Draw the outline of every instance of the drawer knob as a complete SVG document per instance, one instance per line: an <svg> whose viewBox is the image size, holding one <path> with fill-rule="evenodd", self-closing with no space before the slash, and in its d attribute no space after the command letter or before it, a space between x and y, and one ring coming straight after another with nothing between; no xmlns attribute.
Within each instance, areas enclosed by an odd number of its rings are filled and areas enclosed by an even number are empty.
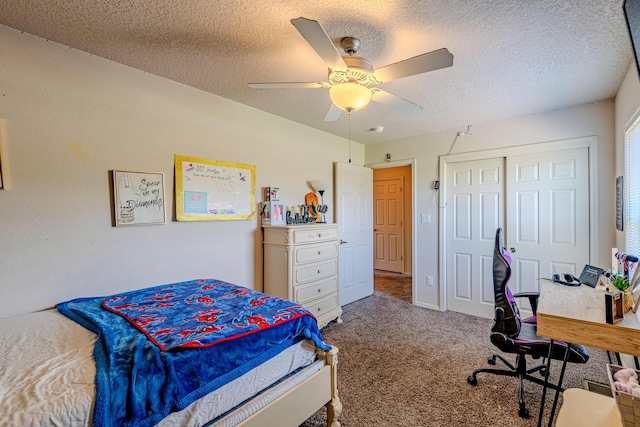
<svg viewBox="0 0 640 427"><path fill-rule="evenodd" d="M318 291L319 294L321 292L321 288L318 288L317 292Z"/></svg>
<svg viewBox="0 0 640 427"><path fill-rule="evenodd" d="M320 274L321 272L321 270L317 270L317 273Z"/></svg>
<svg viewBox="0 0 640 427"><path fill-rule="evenodd" d="M321 311L321 309L319 306L317 310L318 312Z"/></svg>
<svg viewBox="0 0 640 427"><path fill-rule="evenodd" d="M319 249L317 253L318 253L319 256L321 253L321 252Z"/></svg>

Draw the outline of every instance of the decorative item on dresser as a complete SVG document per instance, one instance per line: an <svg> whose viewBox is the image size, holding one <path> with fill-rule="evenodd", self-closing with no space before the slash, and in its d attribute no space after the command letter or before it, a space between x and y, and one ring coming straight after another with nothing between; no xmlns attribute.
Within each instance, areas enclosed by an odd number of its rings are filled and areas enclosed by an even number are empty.
<svg viewBox="0 0 640 427"><path fill-rule="evenodd" d="M310 183L314 190L320 194L321 202L316 208L317 212L320 214L320 218L319 223L325 223L325 214L328 210L328 206L324 204L323 196L325 191L330 187L330 183L328 181L320 180L314 180L310 182Z"/></svg>
<svg viewBox="0 0 640 427"><path fill-rule="evenodd" d="M340 322L342 310L339 304L338 287L339 225L326 223L328 224L310 224L290 225L277 227L263 226L264 242L264 292L278 296L301 304L315 315L321 328L334 319Z"/></svg>
<svg viewBox="0 0 640 427"><path fill-rule="evenodd" d="M285 223L286 208L283 202L275 201L266 201L262 203L261 214L261 220L263 225L284 225Z"/></svg>

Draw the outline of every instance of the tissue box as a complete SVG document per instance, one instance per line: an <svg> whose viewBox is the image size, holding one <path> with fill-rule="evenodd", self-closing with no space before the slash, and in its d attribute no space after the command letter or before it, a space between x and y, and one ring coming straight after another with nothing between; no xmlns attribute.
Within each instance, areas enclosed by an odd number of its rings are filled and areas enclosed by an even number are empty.
<svg viewBox="0 0 640 427"><path fill-rule="evenodd" d="M607 364L607 371L612 391L612 395L615 399L621 416L624 427L640 427L640 398L634 396L628 393L617 390L614 385L615 380L614 380L613 375L618 371L624 368L618 365ZM640 370L635 372L640 376Z"/></svg>

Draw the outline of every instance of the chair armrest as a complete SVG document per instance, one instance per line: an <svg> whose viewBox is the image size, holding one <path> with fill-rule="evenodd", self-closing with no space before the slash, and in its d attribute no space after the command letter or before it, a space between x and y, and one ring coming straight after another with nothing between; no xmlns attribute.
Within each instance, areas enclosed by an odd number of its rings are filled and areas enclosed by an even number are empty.
<svg viewBox="0 0 640 427"><path fill-rule="evenodd" d="M537 315L537 311L538 301L540 294L539 292L519 292L521 293L517 293L513 294L513 297L518 298L524 297L528 298L530 303L533 314L533 315Z"/></svg>

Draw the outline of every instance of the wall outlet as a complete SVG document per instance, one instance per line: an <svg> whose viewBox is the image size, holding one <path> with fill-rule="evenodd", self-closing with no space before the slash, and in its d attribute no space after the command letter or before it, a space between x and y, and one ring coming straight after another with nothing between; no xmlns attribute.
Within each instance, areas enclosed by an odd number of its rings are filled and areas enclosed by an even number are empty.
<svg viewBox="0 0 640 427"><path fill-rule="evenodd" d="M434 281L433 276L427 276L427 286L431 286L431 288L434 284Z"/></svg>
<svg viewBox="0 0 640 427"><path fill-rule="evenodd" d="M421 222L424 223L431 223L431 215L427 213L423 213L422 215L421 213Z"/></svg>

